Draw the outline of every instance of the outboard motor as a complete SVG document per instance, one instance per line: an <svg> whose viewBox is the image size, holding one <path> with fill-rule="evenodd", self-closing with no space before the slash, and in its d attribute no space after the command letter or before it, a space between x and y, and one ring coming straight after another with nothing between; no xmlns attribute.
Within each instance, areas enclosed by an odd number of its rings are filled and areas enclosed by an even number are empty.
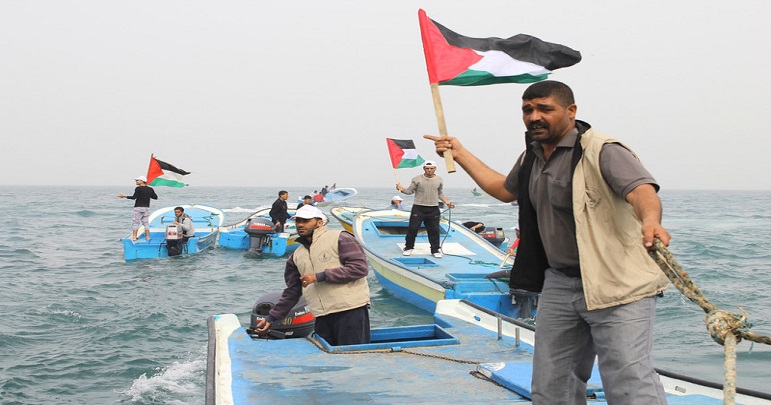
<svg viewBox="0 0 771 405"><path fill-rule="evenodd" d="M181 254L184 248L183 237L183 232L180 226L173 224L171 224L166 227L166 233L165 237L167 250L169 256L176 256Z"/></svg>
<svg viewBox="0 0 771 405"><path fill-rule="evenodd" d="M484 231L480 233L483 238L495 246L499 248L505 240L505 234L503 228L489 227L485 227Z"/></svg>
<svg viewBox="0 0 771 405"><path fill-rule="evenodd" d="M247 333L255 337L271 338L275 339L294 338L299 338L308 336L314 331L315 323L315 318L311 312L304 298L302 296L297 304L292 308L286 317L277 320L271 324L271 328L266 335L257 335L254 330L258 322L266 318L281 297L282 291L275 291L260 296L253 308L251 316L250 328L247 329Z"/></svg>
<svg viewBox="0 0 771 405"><path fill-rule="evenodd" d="M252 252L262 253L264 248L269 242L269 235L276 233L275 226L270 219L259 217L251 218L246 222L244 230L250 237L250 244L249 251Z"/></svg>

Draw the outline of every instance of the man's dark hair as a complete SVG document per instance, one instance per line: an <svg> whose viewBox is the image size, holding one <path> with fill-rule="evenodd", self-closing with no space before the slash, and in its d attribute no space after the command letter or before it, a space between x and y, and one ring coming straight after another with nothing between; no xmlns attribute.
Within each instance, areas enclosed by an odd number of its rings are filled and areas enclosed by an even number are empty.
<svg viewBox="0 0 771 405"><path fill-rule="evenodd" d="M311 199L313 198L309 195L306 195L302 198L305 199Z"/></svg>
<svg viewBox="0 0 771 405"><path fill-rule="evenodd" d="M575 103L573 93L570 87L561 82L548 80L535 83L529 86L522 95L522 100L529 100L554 96L564 108Z"/></svg>
<svg viewBox="0 0 771 405"><path fill-rule="evenodd" d="M174 208L175 211L180 210L178 211L184 212L184 208L180 206L178 206Z"/></svg>
<svg viewBox="0 0 771 405"><path fill-rule="evenodd" d="M288 194L288 192L284 190L282 190L278 192L278 195L279 197L285 194Z"/></svg>

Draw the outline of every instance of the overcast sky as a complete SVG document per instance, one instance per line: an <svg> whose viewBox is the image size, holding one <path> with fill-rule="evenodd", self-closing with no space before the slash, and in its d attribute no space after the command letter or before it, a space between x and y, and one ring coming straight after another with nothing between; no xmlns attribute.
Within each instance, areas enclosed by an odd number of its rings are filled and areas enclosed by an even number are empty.
<svg viewBox="0 0 771 405"><path fill-rule="evenodd" d="M518 1L448 0L426 1L161 1L69 1L1 0L0 5L0 185L109 185L133 187L132 177L145 173L151 154L191 172L186 181L192 186L237 186L316 187L337 182L338 187L392 187L395 181L384 138L413 139L421 156L434 159L433 144L421 136L438 132L422 51L417 14L420 7L433 19L464 36L503 37L524 33L580 50L584 59L575 66L555 71L550 78L568 83L575 91L579 118L630 145L664 189L771 189L771 136L768 123L771 116L771 2L766 0L724 2L710 1ZM520 107L523 84L440 88L448 130L492 168L506 174L524 147ZM449 175L443 167L438 172L445 180L445 188L474 186L462 169ZM398 169L398 179L406 184L420 169Z"/></svg>

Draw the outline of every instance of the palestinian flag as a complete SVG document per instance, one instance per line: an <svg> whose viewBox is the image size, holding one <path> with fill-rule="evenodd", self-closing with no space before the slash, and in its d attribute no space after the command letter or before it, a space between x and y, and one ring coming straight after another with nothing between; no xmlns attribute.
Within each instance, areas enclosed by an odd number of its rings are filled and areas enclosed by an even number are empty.
<svg viewBox="0 0 771 405"><path fill-rule="evenodd" d="M532 36L521 34L505 39L495 37L487 38L474 38L461 36L429 18L423 9L419 9L419 21L430 84L470 86L485 85L501 83L530 83L544 80L555 69L572 66L581 60L581 53L563 45L546 42Z"/></svg>
<svg viewBox="0 0 771 405"><path fill-rule="evenodd" d="M386 138L387 140L388 149L393 168L410 168L422 165L425 160L420 156L418 154L413 141L411 140L401 140Z"/></svg>
<svg viewBox="0 0 771 405"><path fill-rule="evenodd" d="M165 186L181 188L187 185L184 182L183 176L191 173L181 169L180 169L170 164L157 159L151 156L150 162L147 174L147 184L153 186Z"/></svg>

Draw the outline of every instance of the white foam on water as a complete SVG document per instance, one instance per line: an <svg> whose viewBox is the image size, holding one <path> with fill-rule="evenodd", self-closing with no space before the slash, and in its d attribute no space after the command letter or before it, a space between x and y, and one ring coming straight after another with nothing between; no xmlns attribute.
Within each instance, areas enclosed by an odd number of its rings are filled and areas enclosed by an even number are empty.
<svg viewBox="0 0 771 405"><path fill-rule="evenodd" d="M205 345L198 357L189 361L175 362L171 366L157 368L158 373L149 377L145 373L134 380L130 388L122 393L130 397L131 401L144 403L153 402L188 404L204 397L201 387L205 387L206 358Z"/></svg>

